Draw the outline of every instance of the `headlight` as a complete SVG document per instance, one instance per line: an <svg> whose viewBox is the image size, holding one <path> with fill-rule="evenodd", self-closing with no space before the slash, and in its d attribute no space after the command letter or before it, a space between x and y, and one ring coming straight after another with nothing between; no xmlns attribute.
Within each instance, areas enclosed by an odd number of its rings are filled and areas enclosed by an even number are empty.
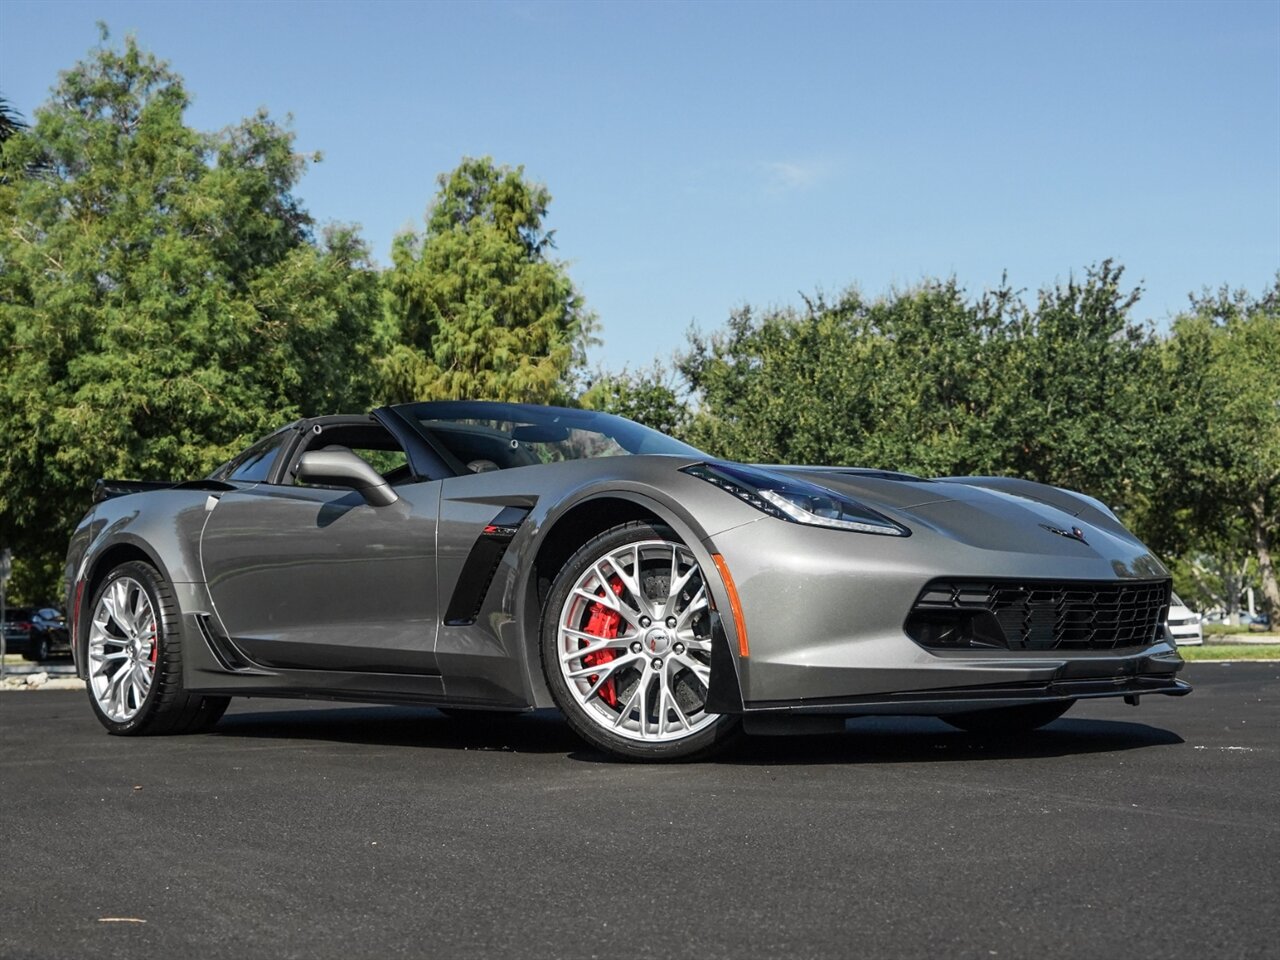
<svg viewBox="0 0 1280 960"><path fill-rule="evenodd" d="M872 534L904 537L910 535L910 530L851 498L800 478L740 465L702 463L683 468L683 472L707 481L734 495L759 510L776 518L807 525Z"/></svg>

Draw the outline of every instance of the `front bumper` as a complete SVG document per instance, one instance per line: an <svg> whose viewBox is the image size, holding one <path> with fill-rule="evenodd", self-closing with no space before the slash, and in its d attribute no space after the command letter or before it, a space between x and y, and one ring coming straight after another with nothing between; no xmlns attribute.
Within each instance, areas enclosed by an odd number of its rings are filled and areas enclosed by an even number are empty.
<svg viewBox="0 0 1280 960"><path fill-rule="evenodd" d="M1138 654L1047 663L1043 661L987 664L984 677L1002 669L1008 676L998 681L923 688L906 684L899 690L817 697L798 697L777 699L753 698L739 682L746 662L733 657L720 617L713 617L711 688L708 697L709 711L747 716L814 716L849 717L873 715L936 716L1049 701L1121 697L1134 704L1141 695L1183 696L1193 691L1190 684L1176 677L1184 662L1168 643L1160 643ZM963 680L966 671L957 669L955 680ZM1028 679L1027 673L1041 674Z"/></svg>
<svg viewBox="0 0 1280 960"><path fill-rule="evenodd" d="M1112 564L1101 557L1068 561L1059 556L977 550L926 538L869 538L838 531L815 531L782 522L762 521L719 534L706 544L713 553L721 553L736 582L749 641L747 654L742 657L728 602L717 595L720 622L713 624L713 647L709 709L720 713L854 716L872 714L938 715L1037 702L1111 696L1131 698L1147 694L1184 695L1191 687L1175 678L1184 663L1169 637L1110 648L994 649L927 649L907 635L904 626L924 586L949 570L972 570L983 577L1096 581L1118 580Z"/></svg>

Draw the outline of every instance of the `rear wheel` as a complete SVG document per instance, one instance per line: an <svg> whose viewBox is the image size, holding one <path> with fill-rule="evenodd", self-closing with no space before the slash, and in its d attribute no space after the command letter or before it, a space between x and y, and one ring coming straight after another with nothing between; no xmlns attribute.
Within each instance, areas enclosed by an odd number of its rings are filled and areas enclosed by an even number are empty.
<svg viewBox="0 0 1280 960"><path fill-rule="evenodd" d="M230 700L225 697L208 697L187 693L182 686L182 657L179 609L171 587L152 565L133 560L112 569L92 598L87 649L88 695L96 717L112 735L191 733L207 729L218 721Z"/></svg>
<svg viewBox="0 0 1280 960"><path fill-rule="evenodd" d="M709 596L702 571L692 552L667 526L634 521L609 530L584 545L558 574L543 614L542 653L544 671L554 700L576 732L595 747L616 756L637 760L701 759L722 747L740 728L736 717L707 712L711 644Z"/></svg>
<svg viewBox="0 0 1280 960"><path fill-rule="evenodd" d="M939 718L953 726L969 732L988 734L1010 734L1034 730L1056 720L1074 705L1075 700L1067 700L989 709L943 716Z"/></svg>

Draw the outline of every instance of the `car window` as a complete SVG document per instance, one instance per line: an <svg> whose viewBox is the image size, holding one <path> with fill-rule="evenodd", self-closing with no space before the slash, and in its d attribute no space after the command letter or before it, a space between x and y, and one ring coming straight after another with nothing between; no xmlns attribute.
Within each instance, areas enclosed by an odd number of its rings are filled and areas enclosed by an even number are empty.
<svg viewBox="0 0 1280 960"><path fill-rule="evenodd" d="M408 464L407 456L402 449L390 450L376 448L355 446L347 448L367 462L381 475L393 474Z"/></svg>
<svg viewBox="0 0 1280 960"><path fill-rule="evenodd" d="M442 450L458 472L480 472L564 461L633 455L658 454L694 457L706 456L688 445L622 417L586 410L473 401L442 401L397 406L396 410L410 421L438 450Z"/></svg>
<svg viewBox="0 0 1280 960"><path fill-rule="evenodd" d="M263 482L268 478L276 455L289 437L289 431L281 431L260 441L226 464L212 475L212 479L227 481L254 482Z"/></svg>
<svg viewBox="0 0 1280 960"><path fill-rule="evenodd" d="M346 449L365 460L382 476L392 484L414 481L406 451L385 427L373 420L365 422L355 423L348 422L328 423L321 422L319 432L312 431L306 434L304 442L294 451L284 483L299 484L294 475L298 461L305 452L333 447Z"/></svg>

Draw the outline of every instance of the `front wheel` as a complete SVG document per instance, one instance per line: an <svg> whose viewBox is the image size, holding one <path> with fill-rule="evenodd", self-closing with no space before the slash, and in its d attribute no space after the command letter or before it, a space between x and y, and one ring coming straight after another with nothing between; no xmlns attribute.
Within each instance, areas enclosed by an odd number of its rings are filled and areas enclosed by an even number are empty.
<svg viewBox="0 0 1280 960"><path fill-rule="evenodd" d="M194 733L214 726L230 701L225 697L207 697L189 693L183 689L180 614L172 588L157 570L147 563L131 561L112 569L92 599L87 650L88 680L86 687L95 716L112 735Z"/></svg>
<svg viewBox="0 0 1280 960"><path fill-rule="evenodd" d="M987 734L1011 734L1030 731L1041 727L1057 719L1074 705L1075 700L1065 700L997 708L947 715L940 717L946 723L969 732Z"/></svg>
<svg viewBox="0 0 1280 960"><path fill-rule="evenodd" d="M541 654L550 692L573 730L594 746L619 758L656 761L703 758L723 747L739 730L738 718L706 711L711 669L710 602L704 575L691 550L665 525L633 521L613 528L587 542L559 572L543 612Z"/></svg>

